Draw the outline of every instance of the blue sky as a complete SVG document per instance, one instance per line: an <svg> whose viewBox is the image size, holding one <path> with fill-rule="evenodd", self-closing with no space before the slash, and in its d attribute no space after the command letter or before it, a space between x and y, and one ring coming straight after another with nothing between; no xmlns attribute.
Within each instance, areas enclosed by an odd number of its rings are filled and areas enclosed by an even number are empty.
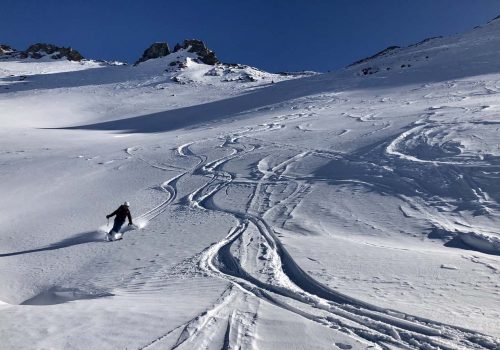
<svg viewBox="0 0 500 350"><path fill-rule="evenodd" d="M238 1L220 0L136 0L132 1L86 0L57 1L53 0L0 0L0 43L8 44L18 49L24 49L31 43L44 42L73 47L89 58L134 62L149 44L156 41L167 41L171 47L187 38L203 39L223 62L248 64L270 71L312 70L327 71L342 67L358 59L372 54L390 45L407 45L431 36L454 34L481 25L500 14L500 0L242 0Z"/></svg>

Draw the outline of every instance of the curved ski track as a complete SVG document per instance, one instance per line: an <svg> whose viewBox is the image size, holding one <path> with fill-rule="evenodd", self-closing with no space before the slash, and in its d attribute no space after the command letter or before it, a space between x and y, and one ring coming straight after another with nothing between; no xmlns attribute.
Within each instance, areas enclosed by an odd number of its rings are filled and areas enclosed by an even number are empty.
<svg viewBox="0 0 500 350"><path fill-rule="evenodd" d="M162 335L139 349L164 348L168 343L171 349L207 348L216 336L223 335L222 349L253 348L253 334L260 302L266 302L322 325L344 333L371 348L388 349L392 348L409 349L496 349L499 343L492 337L469 330L379 307L334 291L311 277L297 264L278 239L269 221L276 223L285 212L290 211L288 205L296 205L308 192L310 184L283 175L288 166L317 151L301 152L272 167L267 156L261 159L256 169L263 175L257 180L247 179L237 179L235 174L223 170L223 165L258 149L261 145L247 144L241 141L246 131L218 138L223 142L219 147L231 149L229 154L207 163L207 156L195 154L190 147L193 143L181 145L175 150L178 157L193 157L198 159L198 165L182 172L163 183L161 187L170 197L139 217L143 220L149 221L160 215L177 197L176 181L183 176L200 175L207 177L206 183L186 197L190 207L202 210L211 210L233 215L238 223L225 238L209 247L188 263L195 264L200 271L228 282L229 287L212 308L188 322ZM254 189L252 197L245 210L228 209L218 206L214 198L223 189L241 184L252 185ZM175 167L160 166L138 157L152 167L173 171ZM135 148L128 148L127 153L134 156ZM277 129L276 124L270 124L268 130ZM272 189L278 185L282 187L277 191ZM398 136L395 141L399 140L407 134Z"/></svg>

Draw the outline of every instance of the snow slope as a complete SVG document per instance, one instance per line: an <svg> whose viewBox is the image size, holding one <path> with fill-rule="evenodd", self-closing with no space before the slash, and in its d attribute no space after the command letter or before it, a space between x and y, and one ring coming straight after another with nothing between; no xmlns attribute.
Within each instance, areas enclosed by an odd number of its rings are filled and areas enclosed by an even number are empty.
<svg viewBox="0 0 500 350"><path fill-rule="evenodd" d="M0 121L0 247L0 338L5 349L171 349L292 349L498 349L500 345L500 207L500 148L498 142L500 78L500 21L496 21L455 37L434 39L408 48L394 50L333 73L290 80L262 72L262 80L231 79L249 68L232 72L195 62L189 55L150 60L133 67L58 60L48 62L0 61ZM125 200L132 202L131 211L140 229L127 231L123 241L104 243L105 216ZM185 68L168 70L174 59L185 63Z"/></svg>

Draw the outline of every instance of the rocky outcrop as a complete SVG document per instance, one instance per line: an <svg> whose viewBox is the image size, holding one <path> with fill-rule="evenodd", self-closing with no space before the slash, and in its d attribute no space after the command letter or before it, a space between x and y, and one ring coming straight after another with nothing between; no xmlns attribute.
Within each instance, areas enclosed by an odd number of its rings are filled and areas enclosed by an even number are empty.
<svg viewBox="0 0 500 350"><path fill-rule="evenodd" d="M26 50L19 53L19 58L28 58L39 59L50 54L50 58L57 59L65 58L70 61L80 61L85 58L78 52L70 47L59 47L55 45L51 44L41 43L36 44L32 45Z"/></svg>
<svg viewBox="0 0 500 350"><path fill-rule="evenodd" d="M195 53L198 55L198 59L203 63L210 65L214 65L220 63L215 54L212 50L208 49L202 41L194 39L186 40L181 44L176 44L173 52L176 52L182 49L189 51L187 52Z"/></svg>
<svg viewBox="0 0 500 350"><path fill-rule="evenodd" d="M134 63L134 65L138 65L139 63L144 62L150 59L153 59L163 57L169 55L171 52L167 43L165 42L156 42L158 43L153 43L150 47L146 49L141 57L141 58Z"/></svg>
<svg viewBox="0 0 500 350"><path fill-rule="evenodd" d="M16 51L16 50L9 46L8 45L0 44L0 55L7 55L11 54Z"/></svg>

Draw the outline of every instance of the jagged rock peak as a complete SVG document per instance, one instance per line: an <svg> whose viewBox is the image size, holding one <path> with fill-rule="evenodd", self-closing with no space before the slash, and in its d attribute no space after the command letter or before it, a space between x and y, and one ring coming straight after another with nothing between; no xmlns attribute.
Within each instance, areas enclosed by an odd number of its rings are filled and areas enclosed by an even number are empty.
<svg viewBox="0 0 500 350"><path fill-rule="evenodd" d="M51 44L42 43L38 43L30 46L27 50L20 52L19 58L28 58L39 59L47 55L51 55L51 58L56 59L60 59L65 57L68 61L80 61L85 58L78 52L70 47L59 47L55 45Z"/></svg>
<svg viewBox="0 0 500 350"><path fill-rule="evenodd" d="M143 54L140 59L136 61L134 65L137 65L142 62L152 59L163 57L169 55L171 52L167 43L165 42L155 42L157 43L153 43L150 47L145 50Z"/></svg>
<svg viewBox="0 0 500 350"><path fill-rule="evenodd" d="M177 44L174 48L174 53L182 49L186 49L189 52L195 53L199 56L199 60L204 63L210 65L214 65L220 63L213 51L207 48L203 41L194 39L183 40L185 41L181 44Z"/></svg>

